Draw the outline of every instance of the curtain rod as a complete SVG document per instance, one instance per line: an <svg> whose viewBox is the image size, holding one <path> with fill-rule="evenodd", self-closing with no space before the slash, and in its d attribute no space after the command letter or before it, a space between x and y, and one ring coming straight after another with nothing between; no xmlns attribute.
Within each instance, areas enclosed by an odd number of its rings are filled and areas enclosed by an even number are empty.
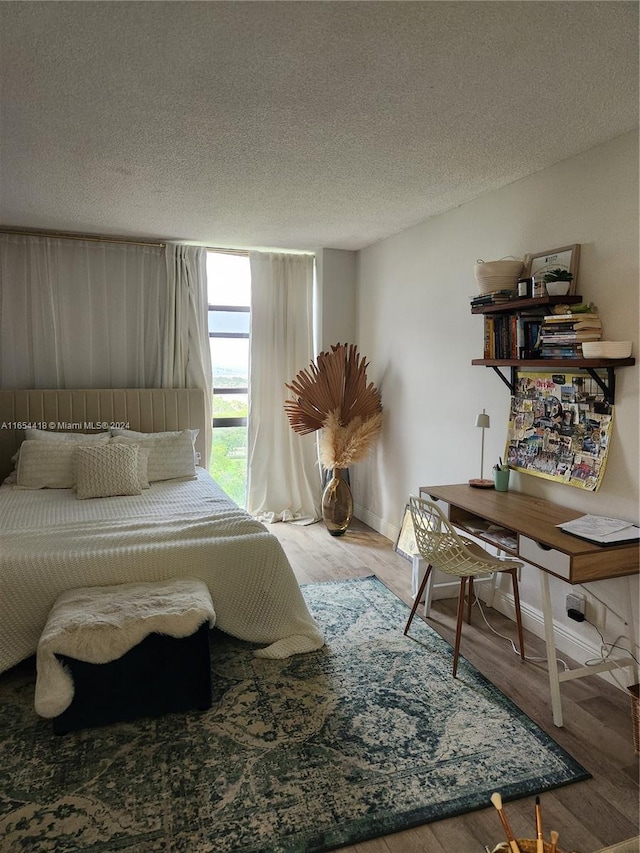
<svg viewBox="0 0 640 853"><path fill-rule="evenodd" d="M71 232L61 232L30 229L17 229L4 227L0 227L0 233L13 234L21 236L50 237L61 239L79 240L99 242L116 243L154 247L163 248L167 245L163 242L159 242L139 240L134 240L123 237L115 237L75 233Z"/></svg>
<svg viewBox="0 0 640 853"><path fill-rule="evenodd" d="M209 251L220 253L249 257L249 250L236 249L228 248L224 248L209 246L204 247Z"/></svg>
<svg viewBox="0 0 640 853"><path fill-rule="evenodd" d="M163 248L167 247L165 242L134 240L123 237L115 237L67 232L49 231L33 229L23 229L0 226L0 233L11 234L22 236L47 237L62 239L78 240L113 243ZM246 257L250 255L250 250L245 249L225 248L210 246L203 247L209 251ZM297 252L294 254L315 254L312 252Z"/></svg>

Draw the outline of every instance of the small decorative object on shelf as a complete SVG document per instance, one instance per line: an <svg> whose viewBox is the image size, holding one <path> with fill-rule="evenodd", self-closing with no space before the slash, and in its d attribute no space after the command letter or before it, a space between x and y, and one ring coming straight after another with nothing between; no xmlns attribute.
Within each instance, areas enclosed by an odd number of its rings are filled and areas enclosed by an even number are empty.
<svg viewBox="0 0 640 853"><path fill-rule="evenodd" d="M625 359L631 357L632 351L633 341L585 341L582 346L582 354L584 358Z"/></svg>
<svg viewBox="0 0 640 853"><path fill-rule="evenodd" d="M479 258L474 267L474 273L481 294L493 293L499 291L510 291L516 294L518 280L522 272L524 261L511 257L487 262Z"/></svg>
<svg viewBox="0 0 640 853"><path fill-rule="evenodd" d="M562 269L570 274L572 278L566 279L551 278L550 281L569 281L569 287L565 292L573 295L576 291L580 250L580 243L525 256L523 276L531 276L535 278L536 286L540 288L539 292L533 292L534 296L544 296L545 292L544 288L545 276ZM550 290L548 295L552 295Z"/></svg>
<svg viewBox="0 0 640 853"><path fill-rule="evenodd" d="M533 278L530 277L526 278L521 278L518 282L518 297L523 298L531 298L533 294Z"/></svg>
<svg viewBox="0 0 640 853"><path fill-rule="evenodd" d="M285 402L284 407L292 429L303 435L322 429L320 445L320 460L325 469L334 473L324 490L322 501L323 518L331 535L338 536L346 532L352 519L353 501L349 485L342 475L343 470L366 456L382 427L382 406L379 392L373 383L368 383L366 373L367 362L358 353L356 346L352 344L331 345L331 352L321 352L307 370L301 371L287 387L296 396Z"/></svg>
<svg viewBox="0 0 640 853"><path fill-rule="evenodd" d="M551 296L562 295L566 295L569 291L571 282L573 279L573 275L569 270L559 267L550 270L543 275L543 279L547 294Z"/></svg>

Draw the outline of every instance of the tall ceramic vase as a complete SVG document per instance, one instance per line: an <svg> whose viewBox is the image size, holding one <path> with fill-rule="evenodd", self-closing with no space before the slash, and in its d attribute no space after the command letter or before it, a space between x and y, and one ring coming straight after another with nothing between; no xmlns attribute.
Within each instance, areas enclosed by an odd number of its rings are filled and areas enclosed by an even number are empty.
<svg viewBox="0 0 640 853"><path fill-rule="evenodd" d="M343 476L343 469L336 468L332 472L332 477L327 484L323 492L322 501L322 509L323 519L329 532L333 536L339 536L344 534L350 525L353 514L353 499L350 487Z"/></svg>

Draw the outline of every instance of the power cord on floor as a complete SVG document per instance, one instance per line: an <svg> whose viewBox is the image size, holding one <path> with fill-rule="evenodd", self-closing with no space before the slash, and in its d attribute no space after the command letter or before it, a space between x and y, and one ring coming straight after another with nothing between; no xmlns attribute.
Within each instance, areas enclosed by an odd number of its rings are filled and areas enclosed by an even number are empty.
<svg viewBox="0 0 640 853"><path fill-rule="evenodd" d="M616 649L626 652L638 665L640 662L636 655L627 648L623 646L618 645L618 640L625 639L624 635L620 635L611 643L607 642L604 637L599 628L589 620L585 619L584 622L591 626L598 634L601 642L599 658L590 659L585 662L585 666L596 666L601 663L609 661L617 666L618 669L626 668L627 664L617 662L616 659L611 657L613 650ZM609 675L621 689L625 689L626 685L621 684L615 676L617 671L610 671Z"/></svg>
<svg viewBox="0 0 640 853"><path fill-rule="evenodd" d="M624 646L618 646L618 640L625 639L624 635L620 635L611 643L606 641L603 635L598 627L588 619L582 620L594 629L600 637L601 643L600 652L602 657L585 661L585 665L596 665L600 663L605 662L609 659L614 649L618 649L627 653L639 666L640 662L636 655Z"/></svg>
<svg viewBox="0 0 640 853"><path fill-rule="evenodd" d="M513 640L505 635L500 634L489 622L486 616L480 599L474 589L474 598L483 619L485 623L492 633L510 643L512 650L516 655L520 656L520 653ZM531 657L527 655L526 660L529 662L540 662L547 663L547 657ZM566 662L560 658L556 658L556 663L562 665L564 671L568 671L570 668Z"/></svg>

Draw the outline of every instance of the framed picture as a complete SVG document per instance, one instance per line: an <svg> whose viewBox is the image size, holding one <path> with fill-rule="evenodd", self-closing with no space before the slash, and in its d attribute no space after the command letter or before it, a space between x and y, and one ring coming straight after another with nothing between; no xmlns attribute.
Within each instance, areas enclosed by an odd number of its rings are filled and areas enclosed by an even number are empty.
<svg viewBox="0 0 640 853"><path fill-rule="evenodd" d="M414 556L418 555L419 553L416 543L412 519L409 505L407 504L404 509L400 531L398 538L393 549L401 556L408 560L412 561Z"/></svg>
<svg viewBox="0 0 640 853"><path fill-rule="evenodd" d="M534 278L534 295L544 295L544 289L540 290L544 274L550 270L559 268L569 271L573 276L568 293L572 295L577 292L577 283L580 248L580 244L571 245L533 254L526 254L522 278Z"/></svg>

